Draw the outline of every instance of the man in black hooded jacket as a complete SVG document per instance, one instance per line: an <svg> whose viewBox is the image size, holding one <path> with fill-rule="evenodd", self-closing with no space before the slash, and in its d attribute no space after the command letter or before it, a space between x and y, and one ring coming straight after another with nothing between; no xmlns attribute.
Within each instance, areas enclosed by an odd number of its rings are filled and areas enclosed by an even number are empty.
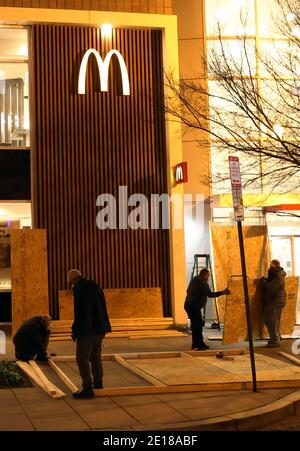
<svg viewBox="0 0 300 451"><path fill-rule="evenodd" d="M47 349L49 341L50 332L49 325L50 327L51 318L47 315L41 315L30 318L22 324L22 326L17 331L13 339L13 342L15 346L15 355L18 360L26 361L33 360L46 361L48 360L47 353Z"/></svg>
<svg viewBox="0 0 300 451"><path fill-rule="evenodd" d="M73 269L68 272L68 282L73 286L74 302L74 322L72 326L72 337L76 344L76 358L82 380L83 390L73 395L76 399L90 398L94 396L93 388L98 389L103 388L103 370L101 358L102 344L105 334L111 331L110 321L107 313L105 297L103 291L96 282L83 277L79 270Z"/></svg>
<svg viewBox="0 0 300 451"><path fill-rule="evenodd" d="M199 274L192 279L189 285L184 306L186 312L191 322L192 336L192 350L200 351L209 349L209 346L204 342L203 335L203 322L201 309L204 308L207 302L207 298L215 298L224 295L230 294L230 290L227 288L222 291L212 292L208 284L210 273L208 269L202 269Z"/></svg>

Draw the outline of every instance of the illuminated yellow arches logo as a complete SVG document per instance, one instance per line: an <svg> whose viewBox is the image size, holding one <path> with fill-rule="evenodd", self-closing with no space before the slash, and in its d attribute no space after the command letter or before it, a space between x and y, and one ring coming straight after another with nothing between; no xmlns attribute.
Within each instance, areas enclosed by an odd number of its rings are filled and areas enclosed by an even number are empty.
<svg viewBox="0 0 300 451"><path fill-rule="evenodd" d="M87 51L84 55L80 66L78 84L78 94L86 94L85 86L87 66L89 58L92 54L96 57L96 60L98 65L100 80L100 88L101 92L108 92L108 80L109 68L112 56L115 55L117 58L120 66L122 81L123 91L123 95L130 96L130 87L128 73L126 65L124 60L120 52L116 50L112 50L108 53L103 61L98 51L92 48Z"/></svg>

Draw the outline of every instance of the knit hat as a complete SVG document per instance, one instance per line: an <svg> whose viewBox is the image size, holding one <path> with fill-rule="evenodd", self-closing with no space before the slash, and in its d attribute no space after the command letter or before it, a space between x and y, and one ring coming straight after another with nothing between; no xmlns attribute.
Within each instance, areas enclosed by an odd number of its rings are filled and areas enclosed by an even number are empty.
<svg viewBox="0 0 300 451"><path fill-rule="evenodd" d="M72 269L68 272L67 276L67 280L68 284L70 284L76 279L80 277L82 277L82 273L78 270L76 269Z"/></svg>

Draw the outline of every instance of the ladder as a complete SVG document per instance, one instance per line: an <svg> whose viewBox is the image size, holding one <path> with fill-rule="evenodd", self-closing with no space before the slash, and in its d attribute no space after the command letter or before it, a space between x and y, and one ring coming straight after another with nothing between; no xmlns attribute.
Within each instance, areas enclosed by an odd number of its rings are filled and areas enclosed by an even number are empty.
<svg viewBox="0 0 300 451"><path fill-rule="evenodd" d="M215 289L214 281L213 276L210 255L208 254L194 254L194 260L192 272L191 276L191 280L197 275L200 273L201 269L208 269L210 272L210 283L212 291L216 290ZM218 303L216 298L214 298L214 302L217 319L217 321L213 320L214 322L217 326L218 330L221 330L220 325L219 316L219 312ZM206 307L204 307L204 313L203 317L204 321L204 325L205 325L206 317Z"/></svg>

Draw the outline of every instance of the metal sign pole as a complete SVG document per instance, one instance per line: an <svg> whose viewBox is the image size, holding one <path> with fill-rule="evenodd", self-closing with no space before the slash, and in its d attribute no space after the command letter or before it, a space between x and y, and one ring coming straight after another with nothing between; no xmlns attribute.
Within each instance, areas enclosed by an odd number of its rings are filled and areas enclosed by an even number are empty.
<svg viewBox="0 0 300 451"><path fill-rule="evenodd" d="M242 226L242 222L244 219L244 212L242 194L242 187L240 171L239 158L230 155L229 160L230 175L232 190L233 203L235 220L237 221L240 251L242 272L244 293L246 312L248 335L249 346L251 365L253 388L253 392L257 392L256 372L254 351L252 329L252 325L248 290L246 266L243 235Z"/></svg>
<svg viewBox="0 0 300 451"><path fill-rule="evenodd" d="M245 260L244 243L243 238L242 225L241 221L237 221L238 232L240 249L241 263L242 269L243 283L244 293L246 312L248 333L249 349L250 353L251 365L252 376L253 388L253 392L257 392L257 387L256 372L254 352L253 338L252 331L252 324L250 308L248 289L247 279L246 264Z"/></svg>

